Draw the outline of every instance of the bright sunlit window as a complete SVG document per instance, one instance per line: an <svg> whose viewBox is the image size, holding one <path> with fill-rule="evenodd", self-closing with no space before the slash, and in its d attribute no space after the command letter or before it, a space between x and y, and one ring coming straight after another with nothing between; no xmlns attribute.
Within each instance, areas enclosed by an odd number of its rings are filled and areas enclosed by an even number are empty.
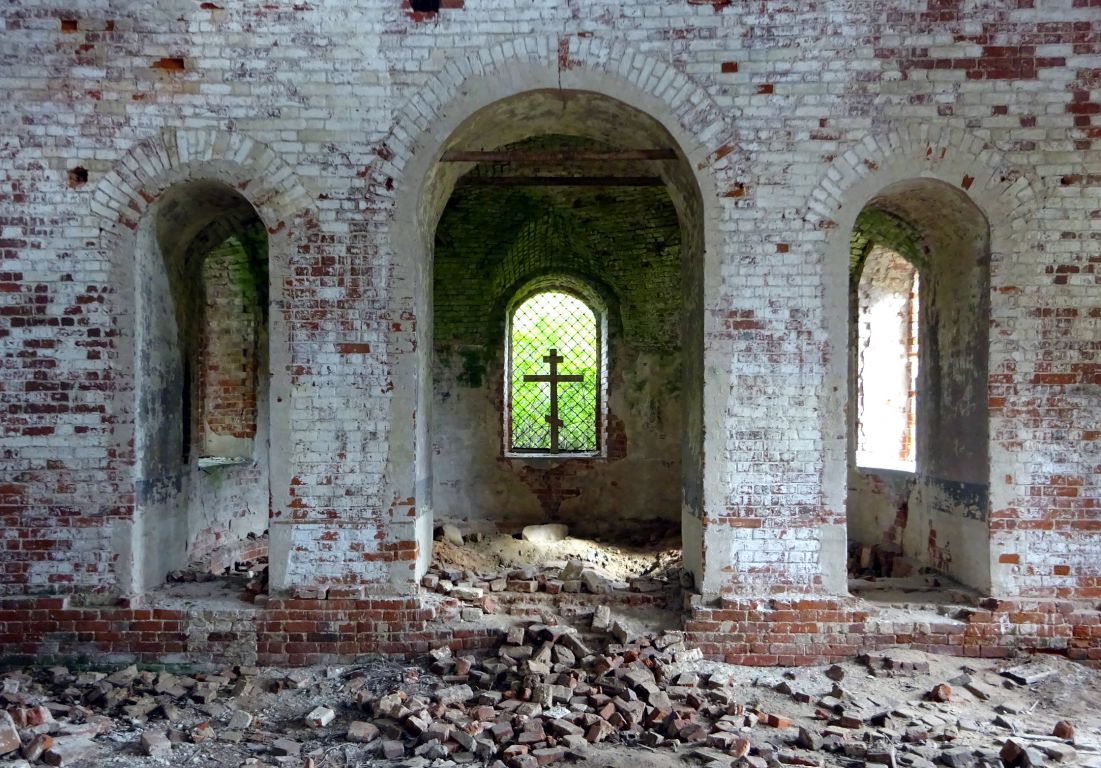
<svg viewBox="0 0 1101 768"><path fill-rule="evenodd" d="M858 286L858 421L857 464L860 466L915 471L915 421L918 354L919 277L916 269L899 253L876 246L866 259Z"/></svg>
<svg viewBox="0 0 1101 768"><path fill-rule="evenodd" d="M552 290L535 294L516 307L510 319L509 336L509 378L507 382L510 450L517 452L590 454L599 450L598 423L601 371L600 327L597 316L588 304L570 293Z"/></svg>

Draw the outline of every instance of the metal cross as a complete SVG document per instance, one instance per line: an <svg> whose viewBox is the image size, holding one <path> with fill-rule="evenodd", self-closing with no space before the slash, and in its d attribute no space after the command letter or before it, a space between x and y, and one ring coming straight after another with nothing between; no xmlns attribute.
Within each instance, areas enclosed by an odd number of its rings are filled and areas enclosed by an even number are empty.
<svg viewBox="0 0 1101 768"><path fill-rule="evenodd" d="M559 375L557 366L565 360L558 355L556 348L549 348L549 354L543 357L543 361L550 365L550 374L524 375L524 382L550 382L550 414L544 418L550 426L551 451L556 453L559 449L559 430L563 423L558 415L558 383L584 382L584 375Z"/></svg>

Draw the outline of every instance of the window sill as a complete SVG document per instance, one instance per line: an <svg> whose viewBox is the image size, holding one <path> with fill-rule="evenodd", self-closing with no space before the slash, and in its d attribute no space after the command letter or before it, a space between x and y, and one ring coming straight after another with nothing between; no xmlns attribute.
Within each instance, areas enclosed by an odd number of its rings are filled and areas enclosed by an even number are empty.
<svg viewBox="0 0 1101 768"><path fill-rule="evenodd" d="M603 458L603 454L599 452L560 452L556 453L532 451L533 452L524 452L506 451L503 457L508 459L531 460L552 460L559 459L563 460L570 459L598 459Z"/></svg>
<svg viewBox="0 0 1101 768"><path fill-rule="evenodd" d="M913 462L893 461L876 459L862 459L858 458L856 462L856 468L858 471L871 472L881 472L885 471L911 475L916 473L916 464Z"/></svg>
<svg viewBox="0 0 1101 768"><path fill-rule="evenodd" d="M197 465L199 469L208 469L221 467L245 465L251 463L252 459L243 457L201 457L197 459Z"/></svg>

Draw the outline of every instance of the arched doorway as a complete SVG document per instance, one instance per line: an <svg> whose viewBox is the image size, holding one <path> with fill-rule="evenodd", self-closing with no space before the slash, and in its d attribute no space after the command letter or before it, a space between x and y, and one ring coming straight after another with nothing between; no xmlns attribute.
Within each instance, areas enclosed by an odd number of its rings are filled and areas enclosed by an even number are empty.
<svg viewBox="0 0 1101 768"><path fill-rule="evenodd" d="M417 455L417 508L429 520L419 523L421 547L427 550L426 528L438 520L506 530L531 522L565 522L581 531L608 534L669 522L677 529L702 509L703 373L703 211L696 179L676 142L657 120L614 98L583 90L532 90L497 101L469 116L446 140L425 184L420 215L430 269L420 275L418 326L419 377ZM510 455L505 432L510 416L505 389L507 308L536 279L558 286L574 285L600 299L608 329L602 375L608 380L598 446L590 455ZM684 554L689 571L702 560L702 527L686 526L693 552Z"/></svg>

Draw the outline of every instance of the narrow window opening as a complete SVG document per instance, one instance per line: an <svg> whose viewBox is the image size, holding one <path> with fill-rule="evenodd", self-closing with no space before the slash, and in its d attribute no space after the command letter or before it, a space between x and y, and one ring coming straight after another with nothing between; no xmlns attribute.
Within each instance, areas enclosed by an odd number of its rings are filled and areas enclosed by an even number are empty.
<svg viewBox="0 0 1101 768"><path fill-rule="evenodd" d="M913 472L915 468L915 413L918 368L919 308L919 277L916 270L902 255L877 245L869 254L861 274L858 290L858 389L857 462L859 466L876 467Z"/></svg>
<svg viewBox="0 0 1101 768"><path fill-rule="evenodd" d="M508 411L510 450L518 453L591 454L600 451L599 430L600 395L602 376L600 330L596 314L584 301L568 293L553 290L535 294L518 306L511 316L509 339Z"/></svg>

